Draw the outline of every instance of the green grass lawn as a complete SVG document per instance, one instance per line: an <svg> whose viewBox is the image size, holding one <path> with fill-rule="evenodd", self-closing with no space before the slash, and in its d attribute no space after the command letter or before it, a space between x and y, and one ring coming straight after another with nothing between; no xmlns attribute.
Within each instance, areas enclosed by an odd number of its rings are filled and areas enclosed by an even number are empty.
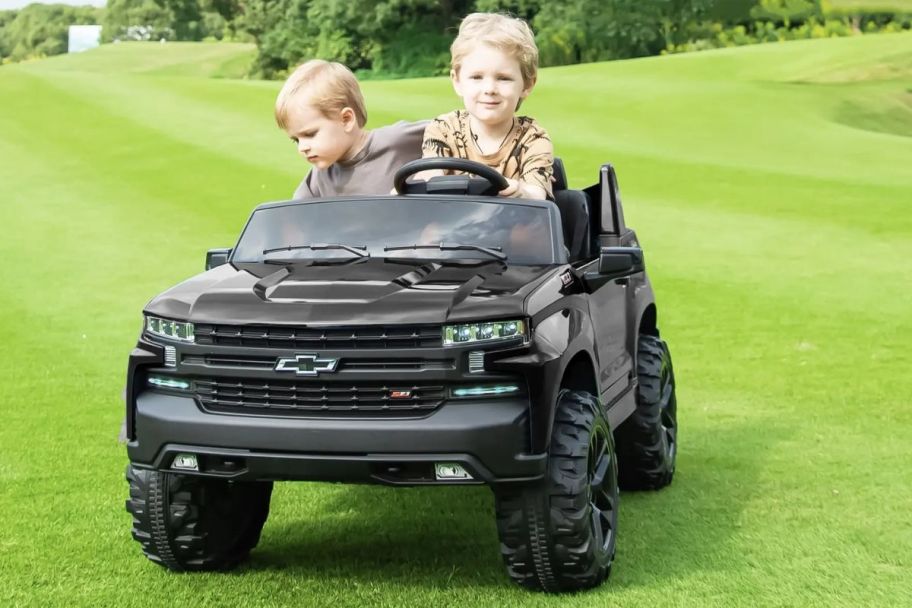
<svg viewBox="0 0 912 608"><path fill-rule="evenodd" d="M885 13L897 12L898 13L907 12L912 12L912 0L828 0L829 7L838 11L862 10L875 11L881 11Z"/></svg>
<svg viewBox="0 0 912 608"><path fill-rule="evenodd" d="M124 447L116 442L126 361L140 328L142 305L156 293L201 270L206 248L231 245L254 203L288 197L307 168L272 120L272 103L281 83L208 78L236 74L252 53L243 45L123 44L68 57L0 68L0 345L0 606L438 606L909 606L912 599L912 34L898 34L787 43L546 70L525 109L547 127L576 187L594 182L599 164L611 160L619 171L627 217L645 247L665 337L671 345L679 381L680 447L677 478L666 491L622 494L618 554L611 580L599 590L561 598L527 593L509 583L500 562L490 493L484 488L409 489L313 484L278 484L262 540L248 564L230 574L173 575L148 562L130 537ZM444 79L368 82L365 87L372 125L444 113L459 102Z"/></svg>

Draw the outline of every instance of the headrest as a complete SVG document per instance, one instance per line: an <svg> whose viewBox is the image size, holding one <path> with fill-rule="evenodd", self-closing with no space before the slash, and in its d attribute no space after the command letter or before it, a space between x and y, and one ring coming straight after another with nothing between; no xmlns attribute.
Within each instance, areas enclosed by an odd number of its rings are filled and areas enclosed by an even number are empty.
<svg viewBox="0 0 912 608"><path fill-rule="evenodd" d="M554 181L552 184L552 191L564 190L568 189L566 173L562 161L559 157L554 157L553 162L553 173Z"/></svg>

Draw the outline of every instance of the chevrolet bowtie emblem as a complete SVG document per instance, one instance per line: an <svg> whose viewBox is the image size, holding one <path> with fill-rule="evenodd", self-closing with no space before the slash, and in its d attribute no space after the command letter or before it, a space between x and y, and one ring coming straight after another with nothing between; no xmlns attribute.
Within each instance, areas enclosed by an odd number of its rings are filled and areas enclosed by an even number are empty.
<svg viewBox="0 0 912 608"><path fill-rule="evenodd" d="M282 371L293 372L300 376L316 376L323 372L331 373L335 371L338 363L338 359L325 358L321 358L314 354L302 354L289 358L278 358L274 371Z"/></svg>

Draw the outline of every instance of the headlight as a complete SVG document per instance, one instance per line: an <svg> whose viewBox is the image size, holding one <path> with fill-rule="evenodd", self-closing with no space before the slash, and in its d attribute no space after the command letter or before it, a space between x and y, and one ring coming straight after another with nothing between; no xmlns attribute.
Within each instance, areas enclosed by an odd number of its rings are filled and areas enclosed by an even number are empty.
<svg viewBox="0 0 912 608"><path fill-rule="evenodd" d="M451 346L516 338L521 337L526 338L526 323L522 320L516 320L454 325L444 326L443 330L444 346Z"/></svg>
<svg viewBox="0 0 912 608"><path fill-rule="evenodd" d="M147 332L153 335L177 341L194 343L194 328L192 323L175 321L149 316L146 319L146 328Z"/></svg>

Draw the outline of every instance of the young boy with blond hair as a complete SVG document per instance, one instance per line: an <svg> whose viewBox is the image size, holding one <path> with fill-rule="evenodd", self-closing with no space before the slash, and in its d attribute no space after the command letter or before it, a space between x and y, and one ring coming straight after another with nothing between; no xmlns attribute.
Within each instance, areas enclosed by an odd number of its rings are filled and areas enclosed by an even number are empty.
<svg viewBox="0 0 912 608"><path fill-rule="evenodd" d="M403 121L368 131L364 127L367 121L367 113L361 89L354 74L342 64L320 60L310 60L296 68L286 81L277 98L275 106L275 120L296 144L299 152L313 167L294 193L294 199L360 194L388 194L392 188L394 173L405 163L420 157L422 134L427 122L410 123Z"/></svg>
<svg viewBox="0 0 912 608"><path fill-rule="evenodd" d="M465 109L438 116L425 129L422 147L423 157L457 157L483 163L499 171L510 184L500 195L534 199L552 198L553 149L551 141L545 130L531 117L514 115L524 99L531 93L537 80L538 52L532 31L523 20L496 13L472 13L462 20L457 37L451 45L451 78L455 91L463 100ZM425 178L434 175L426 171Z"/></svg>

